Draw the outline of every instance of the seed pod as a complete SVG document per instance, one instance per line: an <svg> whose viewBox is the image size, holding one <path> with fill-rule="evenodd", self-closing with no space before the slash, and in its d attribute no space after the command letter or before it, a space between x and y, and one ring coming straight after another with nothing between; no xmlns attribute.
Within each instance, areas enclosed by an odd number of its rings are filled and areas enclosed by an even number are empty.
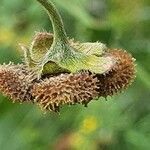
<svg viewBox="0 0 150 150"><path fill-rule="evenodd" d="M12 102L19 102L21 103L25 101L31 101L31 97L32 97L30 93L30 89L32 85L32 83L35 78L35 76L32 71L28 70L25 66L21 64L19 65L15 65L11 63L7 65L0 65L0 92L1 92L5 95L9 97L14 101Z"/></svg>
<svg viewBox="0 0 150 150"><path fill-rule="evenodd" d="M98 78L99 82L98 84L99 88L99 96L101 96L105 97L114 95L114 94L122 91L122 90L127 88L133 81L135 77L135 66L134 61L135 61L131 55L125 51L118 49L111 49L113 50L109 50L106 54L106 56L113 56L117 61L117 62L111 70L105 74L97 74L96 77Z"/></svg>
<svg viewBox="0 0 150 150"><path fill-rule="evenodd" d="M98 91L97 93L98 88L96 84L97 84L97 80L94 76L89 74L90 73L84 72L86 73L68 74L62 74L56 77L51 77L42 81L39 83L35 83L32 90L32 96L35 97L35 102L37 103L45 110L59 111L59 107L64 104L73 105L78 103L82 104L86 106L92 99L98 96Z"/></svg>

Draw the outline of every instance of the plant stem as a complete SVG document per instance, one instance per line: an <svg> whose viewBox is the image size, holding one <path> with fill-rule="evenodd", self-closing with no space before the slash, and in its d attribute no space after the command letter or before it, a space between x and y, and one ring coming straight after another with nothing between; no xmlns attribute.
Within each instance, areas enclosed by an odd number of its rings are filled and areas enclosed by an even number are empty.
<svg viewBox="0 0 150 150"><path fill-rule="evenodd" d="M69 43L68 42L66 34L63 23L62 19L58 11L53 4L53 3L47 0L37 0L38 2L42 4L45 9L46 9L52 23L54 35L54 40L53 44L56 44L58 41L65 44L65 43Z"/></svg>

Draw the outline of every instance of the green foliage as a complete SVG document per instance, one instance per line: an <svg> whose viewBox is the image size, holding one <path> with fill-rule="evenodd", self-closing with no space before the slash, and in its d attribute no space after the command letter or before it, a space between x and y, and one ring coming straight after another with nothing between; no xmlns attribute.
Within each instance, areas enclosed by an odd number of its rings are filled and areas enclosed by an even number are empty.
<svg viewBox="0 0 150 150"><path fill-rule="evenodd" d="M150 149L150 114L149 116L150 108L149 104L150 78L150 69L149 65L150 61L150 46L149 42L150 36L150 29L149 31L150 21L148 0L133 0L135 1L128 0L124 1L116 0L104 1L106 0L55 0L54 2L61 12L68 35L84 42L91 41L91 42L100 41L109 45L109 47L115 47L127 49L137 60L137 78L133 85L124 93L110 98L106 101L102 99L92 103L86 108L81 107L83 106L64 107L60 115L57 115L52 113L44 115L38 108L29 104L13 104L7 99L0 95L0 149L5 150L34 150L58 149L66 144L71 143L72 149L83 150L146 150ZM21 62L19 56L22 52L17 45L17 43L25 43L28 45L31 41L30 37L34 36L34 31L41 31L43 30L52 31L49 20L45 13L41 8L34 0L30 1L22 0L2 0L0 3L0 63L12 61Z"/></svg>

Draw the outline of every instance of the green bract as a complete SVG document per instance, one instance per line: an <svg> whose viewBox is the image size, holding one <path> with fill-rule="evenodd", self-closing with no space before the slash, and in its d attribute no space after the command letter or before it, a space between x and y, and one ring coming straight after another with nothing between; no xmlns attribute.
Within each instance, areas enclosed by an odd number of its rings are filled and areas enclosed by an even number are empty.
<svg viewBox="0 0 150 150"><path fill-rule="evenodd" d="M30 47L31 48L27 48L23 47L25 51L25 59L28 65L36 70L37 72L38 77L39 77L43 74L52 74L64 72L72 72L72 73L81 71L82 70L87 70L93 73L102 74L110 70L114 64L115 63L115 59L111 57L106 55L107 51L107 49L105 45L101 43L98 42L94 43L83 43L75 42L72 40L68 40L63 24L61 17L53 4L47 0L37 0L38 2L42 4L47 11L52 23L54 34L53 33L53 38L46 38L48 37L42 38L35 38L32 43ZM38 42L36 41L39 40Z"/></svg>

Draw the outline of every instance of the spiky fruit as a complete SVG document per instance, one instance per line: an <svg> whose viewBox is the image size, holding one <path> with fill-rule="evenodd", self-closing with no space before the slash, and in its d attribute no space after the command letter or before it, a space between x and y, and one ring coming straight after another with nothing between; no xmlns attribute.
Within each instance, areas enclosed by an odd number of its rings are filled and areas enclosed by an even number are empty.
<svg viewBox="0 0 150 150"><path fill-rule="evenodd" d="M59 108L60 106L65 104L72 105L79 103L80 103L86 106L92 99L98 96L98 94L97 89L98 91L97 82L98 82L96 78L92 75L86 72L82 73L72 74L62 74L56 77L51 77L39 83L35 83L33 87L32 92L33 97L35 97L35 102L37 103L45 110L59 111Z"/></svg>
<svg viewBox="0 0 150 150"><path fill-rule="evenodd" d="M21 64L19 65L15 65L11 63L7 65L0 65L0 92L1 92L5 95L9 97L14 101L12 102L19 102L21 103L25 101L31 101L31 97L32 97L30 93L30 89L32 85L32 83L35 78L34 73L26 68L25 66Z"/></svg>
<svg viewBox="0 0 150 150"><path fill-rule="evenodd" d="M0 65L0 91L4 94L8 96L15 102L15 101L19 102L30 101L34 102L38 104L45 110L50 110L58 112L60 107L61 106L66 104L68 105L72 105L80 103L86 106L91 100L97 97L104 97L111 96L119 92L128 87L129 84L131 84L135 76L135 69L134 60L130 54L125 51L117 49L108 50L103 57L110 57L114 58L117 62L110 71L104 74L93 74L89 72L84 72L72 74L59 74L61 75L47 77L46 79L42 77L40 80L36 80L35 73L30 69L23 65L16 65L12 64L6 65Z"/></svg>
<svg viewBox="0 0 150 150"><path fill-rule="evenodd" d="M108 56L114 56L112 57L116 58L117 62L114 66L111 71L110 71L105 74L97 74L96 77L98 78L99 82L98 84L99 88L99 96L101 96L105 97L114 95L116 93L120 92L124 89L125 89L131 84L135 77L135 68L134 59L130 54L123 50L119 49L111 49L105 54Z"/></svg>

